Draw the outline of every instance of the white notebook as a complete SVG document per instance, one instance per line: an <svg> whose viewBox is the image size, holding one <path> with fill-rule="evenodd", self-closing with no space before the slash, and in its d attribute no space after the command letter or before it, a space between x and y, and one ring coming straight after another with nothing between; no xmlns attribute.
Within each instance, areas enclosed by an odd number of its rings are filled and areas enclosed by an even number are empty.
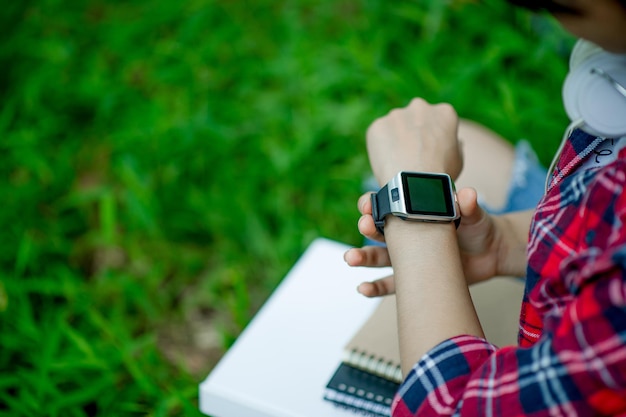
<svg viewBox="0 0 626 417"><path fill-rule="evenodd" d="M201 412L214 417L337 417L354 416L353 412L337 407L323 399L325 387L341 361L344 347L378 304L379 300L365 298L356 292L356 286L363 281L378 278L391 273L390 268L378 269L349 267L343 260L343 254L348 246L325 239L317 239L310 246L214 369L200 385L199 399Z"/></svg>

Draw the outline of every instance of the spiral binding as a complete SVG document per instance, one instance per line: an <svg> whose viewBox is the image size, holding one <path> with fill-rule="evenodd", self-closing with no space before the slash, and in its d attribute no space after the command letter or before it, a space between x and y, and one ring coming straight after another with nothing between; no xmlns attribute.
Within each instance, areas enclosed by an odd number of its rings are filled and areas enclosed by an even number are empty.
<svg viewBox="0 0 626 417"><path fill-rule="evenodd" d="M349 351L346 351L343 360L346 363L359 369L370 372L376 375L386 378L395 382L401 382L402 380L401 366L383 358L378 358L364 351L360 351L357 349L353 349Z"/></svg>

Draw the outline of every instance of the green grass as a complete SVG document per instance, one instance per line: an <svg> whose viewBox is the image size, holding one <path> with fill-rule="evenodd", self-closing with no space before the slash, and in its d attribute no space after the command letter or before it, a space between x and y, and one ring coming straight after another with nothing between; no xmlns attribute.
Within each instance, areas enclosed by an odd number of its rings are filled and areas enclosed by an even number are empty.
<svg viewBox="0 0 626 417"><path fill-rule="evenodd" d="M533 142L543 162L548 162L567 120L559 99L571 41L549 20L514 11L502 1L369 0L187 1L13 1L0 12L5 42L0 43L0 151L0 190L4 200L0 210L0 415L82 416L87 415L197 415L197 387L309 243L318 235L358 245L355 203L369 172L363 134L371 121L416 96L453 103L461 116L483 122L514 142L523 137Z"/></svg>

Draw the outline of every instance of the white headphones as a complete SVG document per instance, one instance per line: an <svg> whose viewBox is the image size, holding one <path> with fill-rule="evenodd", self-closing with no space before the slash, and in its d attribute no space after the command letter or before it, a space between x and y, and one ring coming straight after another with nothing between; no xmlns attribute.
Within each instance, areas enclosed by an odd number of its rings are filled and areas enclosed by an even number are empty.
<svg viewBox="0 0 626 417"><path fill-rule="evenodd" d="M570 59L570 70L563 87L563 98L565 109L570 119L574 122L579 122L578 127L590 134L602 137L617 138L626 136L626 54L613 54L605 51L591 42L579 40L572 52Z"/></svg>
<svg viewBox="0 0 626 417"><path fill-rule="evenodd" d="M545 190L549 188L551 176L569 136L574 129L579 128L592 135L604 138L620 138L626 136L626 54L613 54L605 51L593 43L581 39L576 44L571 54L569 63L570 69L563 86L563 100L565 109L571 121L565 132L560 145L549 167L545 185Z"/></svg>

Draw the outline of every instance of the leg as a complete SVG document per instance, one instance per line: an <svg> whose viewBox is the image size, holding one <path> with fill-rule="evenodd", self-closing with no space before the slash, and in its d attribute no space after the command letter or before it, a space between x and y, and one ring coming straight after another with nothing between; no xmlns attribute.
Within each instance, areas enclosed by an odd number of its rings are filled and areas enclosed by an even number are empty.
<svg viewBox="0 0 626 417"><path fill-rule="evenodd" d="M458 189L471 186L477 190L481 202L486 203L488 207L498 209L505 205L510 187L515 159L515 147L494 132L479 124L466 120L461 120L459 127L459 137L463 145L464 167L459 177L455 182Z"/></svg>
<svg viewBox="0 0 626 417"><path fill-rule="evenodd" d="M506 205L515 163L515 147L494 132L471 121L461 120L459 128L459 137L463 145L464 168L456 182L457 189L469 186L475 188L478 192L480 202L491 208L500 209ZM516 345L519 311L524 285L521 280L508 277L504 278L492 279L470 286L470 293L487 339L498 346Z"/></svg>

